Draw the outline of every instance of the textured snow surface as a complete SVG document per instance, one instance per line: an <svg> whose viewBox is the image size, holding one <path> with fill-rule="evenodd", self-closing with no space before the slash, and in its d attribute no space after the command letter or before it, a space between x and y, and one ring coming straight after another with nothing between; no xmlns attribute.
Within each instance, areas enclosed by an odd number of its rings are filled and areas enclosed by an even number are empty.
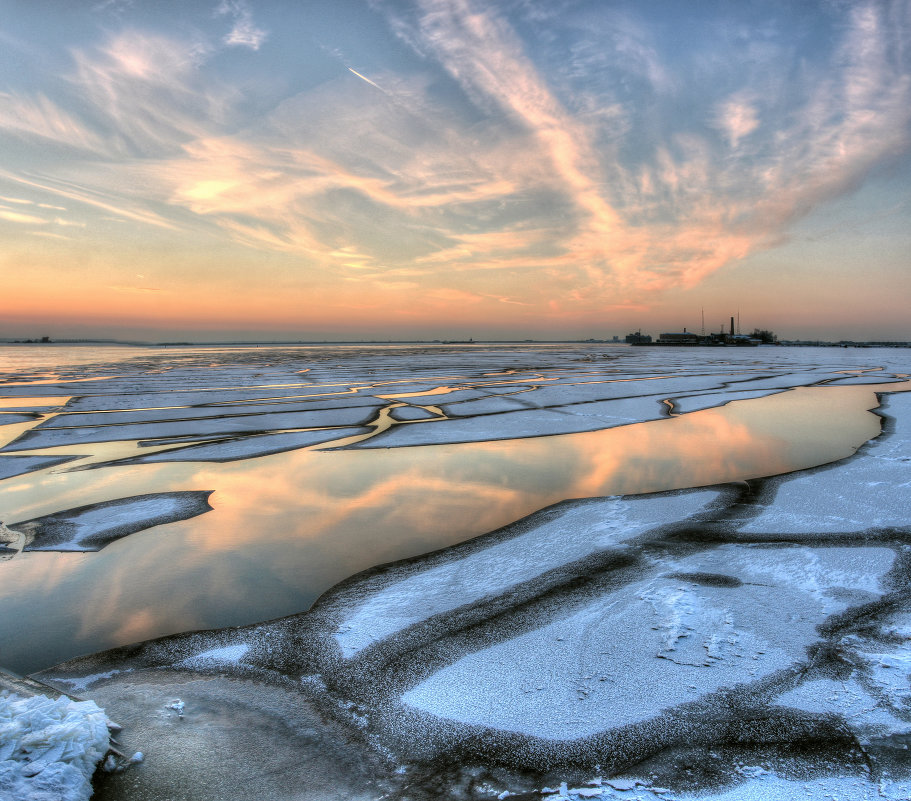
<svg viewBox="0 0 911 801"><path fill-rule="evenodd" d="M754 547L727 545L706 554L660 564L669 575L637 582L599 598L573 614L455 661L402 695L406 704L439 717L551 739L569 740L658 716L661 712L722 688L752 681L786 667L805 655L805 648L816 639L816 626L832 613L846 608L845 589L876 596L879 590L878 577L890 569L895 553L885 548ZM724 576L732 581L715 586L688 581L672 574Z"/></svg>
<svg viewBox="0 0 911 801"><path fill-rule="evenodd" d="M591 799L606 801L742 801L905 801L911 797L911 782L893 781L886 778L875 781L856 776L822 777L806 780L795 780L781 777L759 765L743 765L738 769L744 780L735 786L719 791L704 793L676 792L653 784L647 779L608 779L596 778L579 786L572 786L563 781L557 788L542 789L542 798L548 801L584 801Z"/></svg>
<svg viewBox="0 0 911 801"><path fill-rule="evenodd" d="M747 533L771 531L781 533L848 532L881 527L911 527L911 397L911 393L889 395L880 411L888 416L884 434L865 445L858 457L830 466L823 470L777 480L778 491L765 510L742 527L741 531Z"/></svg>
<svg viewBox="0 0 911 801"><path fill-rule="evenodd" d="M92 701L75 702L65 697L54 699L39 695L26 698L8 694L0 696L0 797L5 801L81 801L92 796L91 778L96 766L109 747L108 721L103 711Z"/></svg>
<svg viewBox="0 0 911 801"><path fill-rule="evenodd" d="M608 498L568 508L521 534L393 583L366 597L339 626L334 636L347 659L365 647L415 623L486 597L504 593L520 583L636 536L669 520L677 520L694 515L719 495L715 492L702 492L625 500L618 498Z"/></svg>
<svg viewBox="0 0 911 801"><path fill-rule="evenodd" d="M807 681L778 697L777 704L820 714L826 714L836 709L851 721L852 729L864 732L864 740L874 736L883 736L894 733L903 733L911 731L911 723L897 718L881 700L871 693L855 677L844 681L825 679Z"/></svg>

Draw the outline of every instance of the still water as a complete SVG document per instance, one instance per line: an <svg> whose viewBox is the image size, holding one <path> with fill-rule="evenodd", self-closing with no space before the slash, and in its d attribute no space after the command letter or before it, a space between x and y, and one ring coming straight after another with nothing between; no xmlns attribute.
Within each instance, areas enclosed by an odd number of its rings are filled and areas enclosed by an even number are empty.
<svg viewBox="0 0 911 801"><path fill-rule="evenodd" d="M94 554L27 552L0 564L0 665L26 674L70 657L178 631L244 624L302 611L334 583L374 565L438 549L494 529L563 499L655 491L708 485L781 473L844 458L880 431L875 385L804 388L675 417L588 433L463 444L348 451L300 450L228 463L187 462L116 466L70 473L58 467L0 481L0 518L11 522L119 497L177 490L215 490L209 501L215 510L191 520L161 526L127 537ZM98 452L125 453L136 449L134 441L97 445Z"/></svg>

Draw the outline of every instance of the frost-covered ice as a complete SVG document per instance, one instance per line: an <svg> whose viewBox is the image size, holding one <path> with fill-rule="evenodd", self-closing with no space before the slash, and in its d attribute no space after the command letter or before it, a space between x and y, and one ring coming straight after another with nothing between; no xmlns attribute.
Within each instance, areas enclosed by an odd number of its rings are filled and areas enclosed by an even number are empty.
<svg viewBox="0 0 911 801"><path fill-rule="evenodd" d="M685 397L673 398L674 414L682 414L721 406L733 401L759 398L768 396L784 390L776 389L758 389L754 390L734 390L723 392L715 392L700 394L693 394Z"/></svg>
<svg viewBox="0 0 911 801"><path fill-rule="evenodd" d="M556 788L544 788L541 798L545 801L656 801L762 801L866 801L906 801L911 795L911 782L887 780L873 780L860 776L819 777L806 779L796 779L779 776L759 765L745 765L740 768L742 782L721 790L705 792L677 792L653 784L648 778L614 780L597 778L578 786L563 782Z"/></svg>
<svg viewBox="0 0 911 801"><path fill-rule="evenodd" d="M208 730L222 698L231 711L239 694L282 691L280 723L267 728L320 744L320 727L337 725L341 741L389 759L387 797L437 798L449 777L485 775L484 797L504 797L546 773L556 798L776 801L793 798L907 799L911 734L911 621L908 495L911 461L911 394L885 396L885 432L850 459L818 469L750 481L695 491L564 501L474 540L358 574L324 594L310 612L242 628L177 635L72 662L56 669L56 678L141 708L172 737ZM273 349L222 356L188 355L185 363L148 360L94 386L64 381L41 390L73 400L0 453L1 458L39 458L25 449L70 443L70 451L129 435L147 446L140 461L247 459L279 448L358 449L462 443L588 431L689 414L734 402L715 418L734 419L746 398L781 409L792 387L833 386L791 396L835 394L875 404L870 390L848 390L846 385L887 384L910 371L906 352L763 349L687 352L653 349L477 346L469 351L428 348L289 351ZM383 453L314 454L320 458L344 457L352 470ZM575 780L598 765L604 779L584 785ZM227 694L194 698L204 685ZM307 703L316 711L303 725L298 715ZM211 476L237 465L205 466Z"/></svg>
<svg viewBox="0 0 911 801"><path fill-rule="evenodd" d="M24 698L11 694L0 694L0 796L5 801L84 801L92 796L91 777L109 746L108 720L103 710L91 701L75 702L63 696L55 699L40 695Z"/></svg>
<svg viewBox="0 0 911 801"><path fill-rule="evenodd" d="M531 523L527 531L451 560L380 588L360 601L340 623L334 637L348 659L363 648L415 623L484 598L501 594L521 583L634 537L669 520L679 520L695 514L719 496L717 492L705 491L638 499L631 502L616 497L563 508L547 515L538 523Z"/></svg>
<svg viewBox="0 0 911 801"><path fill-rule="evenodd" d="M847 460L819 471L784 477L771 482L778 492L768 492L769 499L761 513L740 528L743 533L767 532L794 533L858 531L871 528L911 527L909 499L911 495L911 393L889 395L880 411L889 416L884 434L867 444L857 458Z"/></svg>
<svg viewBox="0 0 911 801"><path fill-rule="evenodd" d="M26 544L23 550L32 551L97 551L114 541L130 534L165 523L185 520L212 510L207 501L211 491L183 491L130 497L63 511L9 525L11 529L25 534Z"/></svg>
<svg viewBox="0 0 911 801"><path fill-rule="evenodd" d="M663 575L597 598L578 612L455 661L403 694L403 703L444 718L551 739L575 739L658 716L663 711L726 687L757 680L800 660L816 637L816 626L829 615L848 607L843 591L860 591L875 597L880 590L877 578L890 569L895 555L887 548L755 548L729 545L695 557L660 563Z"/></svg>
<svg viewBox="0 0 911 801"><path fill-rule="evenodd" d="M776 699L777 704L819 714L829 714L836 710L851 721L852 728L862 734L864 741L874 736L911 732L911 722L898 718L855 678L845 680L819 679L804 682Z"/></svg>
<svg viewBox="0 0 911 801"><path fill-rule="evenodd" d="M129 461L136 464L170 462L191 460L206 461L229 461L259 457L333 441L337 439L367 432L367 428L334 428L324 430L297 432L286 432L236 437L214 442L206 442L202 444L191 444L133 458ZM166 444L174 444L166 442L150 441L149 445Z"/></svg>
<svg viewBox="0 0 911 801"><path fill-rule="evenodd" d="M3 455L0 459L0 480L40 470L69 462L78 457L70 456L57 456Z"/></svg>
<svg viewBox="0 0 911 801"><path fill-rule="evenodd" d="M604 347L475 345L470 348L424 347L344 347L166 351L119 363L115 373L105 364L61 372L60 382L41 385L44 418L0 449L5 454L50 448L81 446L90 451L93 444L122 440L197 444L160 455L140 457L140 461L229 460L284 451L270 436L274 434L292 448L317 447L348 436L351 428L372 425L380 410L407 403L391 412L391 425L350 446L357 449L467 442L591 431L661 418L668 412L663 400L673 399L679 412L690 411L801 386L895 381L903 361L888 352L764 348L755 353L733 348L694 353L655 349ZM0 387L0 394L13 402L36 391L20 380ZM56 395L67 404L62 407L48 405ZM311 438L312 429L336 429ZM98 381L66 381L75 377L102 378ZM443 416L419 407L437 405Z"/></svg>

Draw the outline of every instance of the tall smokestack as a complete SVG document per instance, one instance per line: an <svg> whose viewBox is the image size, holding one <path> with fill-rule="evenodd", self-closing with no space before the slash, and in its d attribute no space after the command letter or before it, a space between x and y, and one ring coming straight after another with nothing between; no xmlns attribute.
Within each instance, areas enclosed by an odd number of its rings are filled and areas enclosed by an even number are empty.
<svg viewBox="0 0 911 801"><path fill-rule="evenodd" d="M730 319L730 336L734 336L735 331L734 322L734 318L733 315Z"/></svg>

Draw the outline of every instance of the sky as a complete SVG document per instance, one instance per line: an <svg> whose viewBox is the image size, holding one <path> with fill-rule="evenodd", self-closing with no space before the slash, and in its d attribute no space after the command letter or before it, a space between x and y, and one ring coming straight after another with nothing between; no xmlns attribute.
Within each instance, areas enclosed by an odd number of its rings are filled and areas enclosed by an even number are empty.
<svg viewBox="0 0 911 801"><path fill-rule="evenodd" d="M716 330L739 313L742 330L771 329L783 338L911 340L911 2L802 1L420 0L405 2L338 0L0 0L0 336L105 337L148 340L579 339L680 330Z"/></svg>

